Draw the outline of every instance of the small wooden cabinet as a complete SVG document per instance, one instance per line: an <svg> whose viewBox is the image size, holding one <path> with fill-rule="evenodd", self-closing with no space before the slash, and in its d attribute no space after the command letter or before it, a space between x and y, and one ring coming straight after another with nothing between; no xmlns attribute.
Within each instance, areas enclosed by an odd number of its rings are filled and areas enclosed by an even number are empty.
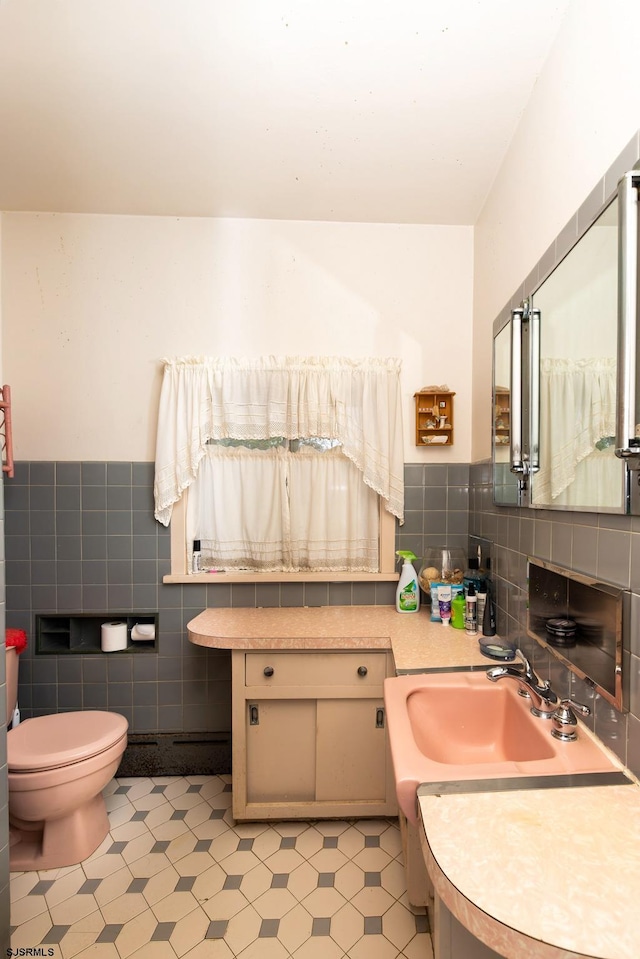
<svg viewBox="0 0 640 959"><path fill-rule="evenodd" d="M510 445L510 390L504 387L500 387L496 386L494 392L494 441L496 446L506 446Z"/></svg>
<svg viewBox="0 0 640 959"><path fill-rule="evenodd" d="M414 394L415 402L415 414L416 446L453 446L454 434L454 421L453 398L456 394L451 391L441 391L434 389L426 388Z"/></svg>
<svg viewBox="0 0 640 959"><path fill-rule="evenodd" d="M232 652L233 708L233 816L237 820L397 815L395 788L387 738L383 693L383 678L394 673L391 655L384 651L337 651L333 650L275 651L254 650Z"/></svg>

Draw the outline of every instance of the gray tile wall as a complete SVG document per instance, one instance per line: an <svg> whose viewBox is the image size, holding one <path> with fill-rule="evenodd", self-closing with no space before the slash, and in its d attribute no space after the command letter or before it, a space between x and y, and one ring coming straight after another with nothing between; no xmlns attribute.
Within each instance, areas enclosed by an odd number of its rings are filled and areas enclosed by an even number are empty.
<svg viewBox="0 0 640 959"><path fill-rule="evenodd" d="M395 583L193 584L162 584L162 576L170 570L170 533L153 519L153 463L22 462L16 465L15 478L5 483L7 606L7 626L26 629L31 643L20 659L19 705L23 717L84 708L108 708L122 713L129 721L131 734L204 731L217 732L230 730L230 655L225 651L204 650L187 642L186 623L206 607L300 606L394 604ZM406 469L406 524L398 529L397 545L422 556L426 547L445 543L467 547L469 465L408 465ZM157 653L34 655L35 614L45 612L141 613L158 610L159 614Z"/></svg>
<svg viewBox="0 0 640 959"><path fill-rule="evenodd" d="M428 548L443 545L468 549L469 464L424 464L406 464L405 469L405 524L397 529L397 548L411 550L419 557L424 556ZM393 587L391 602L395 602L395 585Z"/></svg>
<svg viewBox="0 0 640 959"><path fill-rule="evenodd" d="M496 591L499 633L515 640L533 660L542 677L550 679L556 692L587 704L593 711L587 721L599 736L636 775L640 774L640 646L638 613L640 609L640 518L603 514L524 509L494 506L492 502L491 463L472 465L470 472L470 534L485 537L492 541L492 577ZM632 590L632 611L630 635L624 637L623 682L629 711L619 712L526 636L527 558L529 554L584 573Z"/></svg>

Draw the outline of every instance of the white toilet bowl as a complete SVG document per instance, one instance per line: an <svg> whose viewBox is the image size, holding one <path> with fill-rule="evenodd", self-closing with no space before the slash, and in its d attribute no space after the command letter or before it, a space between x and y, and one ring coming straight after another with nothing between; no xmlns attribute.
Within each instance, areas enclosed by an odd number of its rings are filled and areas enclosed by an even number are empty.
<svg viewBox="0 0 640 959"><path fill-rule="evenodd" d="M26 871L57 868L78 863L93 853L108 833L109 824L102 791L115 774L127 744L128 721L116 712L86 711L59 713L25 720L7 734L10 842L10 871ZM15 676L17 692L17 654L10 646L7 650L7 713L9 719L15 707L15 693L9 690Z"/></svg>

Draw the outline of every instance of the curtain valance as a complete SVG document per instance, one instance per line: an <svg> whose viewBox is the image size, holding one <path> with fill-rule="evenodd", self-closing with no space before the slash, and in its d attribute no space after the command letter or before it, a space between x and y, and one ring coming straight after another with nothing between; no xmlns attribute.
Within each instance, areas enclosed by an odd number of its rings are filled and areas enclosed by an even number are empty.
<svg viewBox="0 0 640 959"><path fill-rule="evenodd" d="M174 504L194 480L208 440L325 437L341 441L343 452L361 472L365 483L383 498L386 509L402 521L404 504L402 415L399 359L323 357L188 358L165 360L159 410L154 487L156 520L168 526Z"/></svg>

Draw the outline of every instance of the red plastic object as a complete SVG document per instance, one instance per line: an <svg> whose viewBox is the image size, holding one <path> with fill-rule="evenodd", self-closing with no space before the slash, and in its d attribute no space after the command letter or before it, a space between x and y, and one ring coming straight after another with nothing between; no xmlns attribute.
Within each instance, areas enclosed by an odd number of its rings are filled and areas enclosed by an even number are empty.
<svg viewBox="0 0 640 959"><path fill-rule="evenodd" d="M7 647L16 647L17 652L18 654L24 651L27 646L27 635L25 630L13 628L7 628L5 631L5 642Z"/></svg>

